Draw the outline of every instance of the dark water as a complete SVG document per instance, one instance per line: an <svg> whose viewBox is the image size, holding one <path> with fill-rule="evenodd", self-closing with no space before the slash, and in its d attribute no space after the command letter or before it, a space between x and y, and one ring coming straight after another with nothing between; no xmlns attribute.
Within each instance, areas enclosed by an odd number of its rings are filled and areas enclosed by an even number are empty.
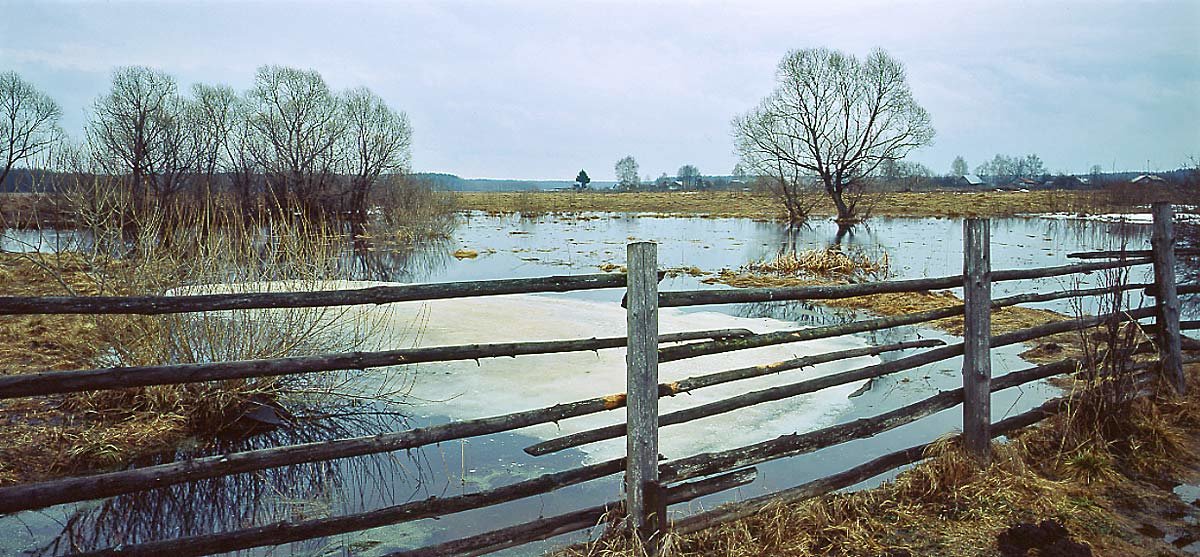
<svg viewBox="0 0 1200 557"><path fill-rule="evenodd" d="M404 452L281 468L0 518L0 554L49 555L262 524L285 518L299 519L358 512L433 496L448 496L492 487L581 464L586 456L578 449L537 458L525 455L520 449L537 440L518 431ZM549 217L528 219L471 214L464 218L451 240L413 251L369 249L348 250L343 263L356 279L410 282L432 282L592 273L603 263L624 264L627 241L657 240L661 267L697 267L708 273L776 256L788 250L824 246L835 240L836 228L828 222L797 230L744 219L657 218L599 214L578 218ZM619 498L619 476L502 506L280 547L271 554L365 555L430 544ZM1041 219L993 219L992 264L998 269L1065 264L1072 251L1150 247L1148 226ZM880 454L934 438L960 425L958 408L875 437L759 466L760 480L740 490L706 498L678 511L767 493L848 468ZM840 240L876 255L887 254L896 278L953 275L962 271L962 222L955 219L877 219ZM445 422L445 418L412 412L410 408L373 404L365 408L370 414L305 421L295 427L236 440L198 442L167 459L375 433ZM961 360L953 359L882 378L842 410L842 420L879 413L960 385ZM808 326L844 322L856 315L802 302L718 306L717 311L741 317L769 317ZM1051 387L1036 384L1002 392L992 399L995 419L1031 408L1053 394ZM921 337L957 340L943 333L917 326L858 335L865 341L881 344ZM1049 279L994 285L995 296L1075 286L1067 279ZM994 375L1028 367L1017 355L1023 347L995 349ZM616 303L623 292L610 290L557 295L569 298ZM663 281L661 289L715 288L683 274ZM1077 308L1064 300L1041 305L1063 312L1094 311L1093 303ZM458 260L450 254L459 247L479 251L478 258ZM39 237L22 236L19 246L38 246ZM545 544L509 551L513 554L537 553ZM1149 267L1141 267L1129 278L1144 281ZM1081 285L1098 285L1099 274L1083 277ZM786 412L790 401L773 403Z"/></svg>

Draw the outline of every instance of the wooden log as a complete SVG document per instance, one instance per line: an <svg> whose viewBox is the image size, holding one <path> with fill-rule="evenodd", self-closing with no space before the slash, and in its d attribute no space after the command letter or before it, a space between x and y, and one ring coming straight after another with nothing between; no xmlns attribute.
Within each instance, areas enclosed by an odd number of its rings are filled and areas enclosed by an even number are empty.
<svg viewBox="0 0 1200 557"><path fill-rule="evenodd" d="M157 556L188 557L228 552L328 536L440 516L499 504L550 492L568 486L616 474L625 468L623 458L549 474L505 486L475 493L443 498L436 497L354 514L302 521L281 521L266 525L224 532L121 546L78 554L82 557L117 556Z"/></svg>
<svg viewBox="0 0 1200 557"><path fill-rule="evenodd" d="M665 515L660 514L654 493L658 486L658 305L657 283L655 276L657 265L657 244L650 242L637 242L627 245L628 281L626 393L627 391L627 422L630 426L627 438L627 459L625 485L629 526L645 544L651 557L657 554L657 534L665 522Z"/></svg>
<svg viewBox="0 0 1200 557"><path fill-rule="evenodd" d="M917 313L860 320L851 323L773 332L732 339L699 342L681 346L664 347L660 350L659 357L660 363L718 353L839 336L927 322L963 314L965 305L956 305ZM1033 303L1073 297L1112 294L1113 287L1086 288L1044 293L1026 293L993 300L990 307L997 308L1026 303ZM1122 290L1131 290L1145 285L1137 284L1116 287Z"/></svg>
<svg viewBox="0 0 1200 557"><path fill-rule="evenodd" d="M964 353L962 371L964 393L963 416L963 427L965 444L969 452L984 463L990 460L990 435L988 431L991 413L990 396L991 364L990 343L991 332L990 220L970 218L964 221Z"/></svg>
<svg viewBox="0 0 1200 557"><path fill-rule="evenodd" d="M1157 334L1160 348L1159 357L1162 367L1162 372L1168 379L1176 393L1182 395L1186 393L1187 387L1182 367L1182 354L1180 334L1180 309L1175 280L1175 236L1173 224L1173 210L1171 204L1166 202L1157 202L1152 205L1154 224L1151 242L1154 254L1154 268L1157 315L1156 323L1158 327Z"/></svg>
<svg viewBox="0 0 1200 557"><path fill-rule="evenodd" d="M1075 252L1067 254L1067 258L1086 259L1137 258L1153 257L1153 250L1109 250L1107 251ZM1200 255L1200 248L1180 248L1176 247L1174 251L1176 257L1187 257Z"/></svg>
<svg viewBox="0 0 1200 557"><path fill-rule="evenodd" d="M211 363L102 368L89 370L56 371L6 376L0 376L0 399L73 392L256 377L261 377L349 369L357 369L445 361L455 361L618 348L627 345L626 337L599 338L442 346L369 352L360 352ZM675 342L710 338L735 339L753 334L746 329L720 329L667 334L661 342Z"/></svg>
<svg viewBox="0 0 1200 557"><path fill-rule="evenodd" d="M747 367L684 379L678 382L659 385L660 396L671 396L701 388L732 381L790 370L828 362L898 350L945 345L943 341L930 339L873 347L867 347L813 355L764 365ZM622 423L584 431L548 440L525 448L527 454L539 456L603 440L616 438L626 434L626 425ZM689 421L721 412L743 407L740 402L730 399L665 414L658 417L660 427ZM758 400L750 393L734 398L747 397L741 400L747 405L758 403L749 401ZM839 379L837 385L859 380L847 377ZM827 387L811 386L812 391Z"/></svg>
<svg viewBox="0 0 1200 557"><path fill-rule="evenodd" d="M713 289L664 292L660 294L660 307L671 307L713 304L761 302L788 300L840 299L884 293L915 292L961 287L963 279L962 275L945 277L898 280L845 285L726 289L718 290ZM1145 264L1151 263L1148 258L1117 261L1073 264L1040 268L993 271L993 282L1044 278Z"/></svg>
<svg viewBox="0 0 1200 557"><path fill-rule="evenodd" d="M920 444L886 454L844 471L777 492L734 503L727 504L710 511L685 518L672 524L671 531L678 535L684 535L717 525L757 514L767 504L778 503L791 504L810 499L852 486L879 475L923 459L927 450L933 443ZM999 421L991 425L990 432L994 438L1036 423L1066 408L1067 398L1057 398L1026 412Z"/></svg>
<svg viewBox="0 0 1200 557"><path fill-rule="evenodd" d="M964 345L959 343L891 361L752 392L664 414L659 419L659 427L687 422L767 402L780 400L853 382L875 378L962 355ZM1083 329L1101 324L1113 316L1107 315L1052 323L994 336L989 340L990 345L998 347L1024 342L1049 335ZM550 440L527 448L526 452L536 455L621 436L625 431L624 424L614 424ZM1143 308L1118 315L1123 320L1134 320L1152 315L1154 308Z"/></svg>
<svg viewBox="0 0 1200 557"><path fill-rule="evenodd" d="M276 467L409 449L450 440L496 433L617 408L617 402L604 396L582 401L491 417L468 420L406 431L230 453L112 472L0 487L0 514L45 507L57 504L95 499L150 489L185 482Z"/></svg>
<svg viewBox="0 0 1200 557"><path fill-rule="evenodd" d="M423 548L389 553L386 557L433 557L486 554L598 525L611 515L620 512L621 504L616 501L551 518L547 518L474 536ZM756 472L752 470L731 473L714 478L668 489L666 493L666 503L676 504L750 483L756 478Z"/></svg>
<svg viewBox="0 0 1200 557"><path fill-rule="evenodd" d="M173 296L134 296L36 297L0 296L0 315L39 314L132 314L147 315L230 310L345 306L543 292L560 292L625 287L626 279L624 274L602 273L596 274L442 283L383 286L355 289L319 291L212 294Z"/></svg>
<svg viewBox="0 0 1200 557"><path fill-rule="evenodd" d="M67 478L0 488L0 514L45 507L57 504L101 498L196 480L289 465L402 450L449 440L496 433L617 408L625 402L611 397L601 397L550 407L405 431L378 435L239 452L101 474ZM991 346L1021 342L1042 336L1090 327L1110 319L1109 315L1052 323L994 337ZM1144 308L1120 314L1123 319L1138 319L1153 315L1155 308ZM924 353L956 348L952 346Z"/></svg>
<svg viewBox="0 0 1200 557"><path fill-rule="evenodd" d="M1176 295L1184 295L1200 293L1200 284L1184 284L1180 285L1176 284ZM1149 285L1142 291L1146 296L1153 297L1157 297L1157 291L1155 286Z"/></svg>
<svg viewBox="0 0 1200 557"><path fill-rule="evenodd" d="M917 402L871 417L831 426L802 434L787 434L774 439L733 449L701 454L667 462L661 465L660 477L667 483L703 476L785 457L809 453L853 440L867 438L953 407L963 401L963 388L942 392ZM997 378L990 385L991 393L1075 370L1078 364L1071 359L1013 372Z"/></svg>

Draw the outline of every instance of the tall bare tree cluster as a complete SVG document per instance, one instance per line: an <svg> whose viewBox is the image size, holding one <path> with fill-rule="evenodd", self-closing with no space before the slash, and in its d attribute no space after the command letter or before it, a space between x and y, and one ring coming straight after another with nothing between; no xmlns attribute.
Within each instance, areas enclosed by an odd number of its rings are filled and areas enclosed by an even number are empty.
<svg viewBox="0 0 1200 557"><path fill-rule="evenodd" d="M837 208L838 222L847 223L855 221L857 193L884 162L901 160L910 151L931 142L934 132L929 115L914 99L902 64L878 48L863 60L839 51L819 48L790 51L778 65L776 89L752 110L735 118L732 124L736 151L745 170L768 178L793 220L805 218L809 188L823 188Z"/></svg>
<svg viewBox="0 0 1200 557"><path fill-rule="evenodd" d="M1010 182L1022 178L1032 178L1039 177L1047 173L1044 163L1037 154L1032 154L1021 156L1006 156L998 153L991 161L981 163L976 170L976 174L980 176L987 176L997 183Z"/></svg>
<svg viewBox="0 0 1200 557"><path fill-rule="evenodd" d="M135 66L115 69L110 89L95 100L84 142L69 170L91 172L115 179L136 208L180 208L201 203L230 204L248 215L275 209L365 219L369 194L378 184L410 169L412 131L408 118L365 87L333 92L318 72L278 66L260 67L252 88L242 94L225 85L196 84L185 94L172 76L150 68ZM0 137L4 176L13 165L43 152L63 138L57 123L61 113L56 103L11 73L0 74Z"/></svg>

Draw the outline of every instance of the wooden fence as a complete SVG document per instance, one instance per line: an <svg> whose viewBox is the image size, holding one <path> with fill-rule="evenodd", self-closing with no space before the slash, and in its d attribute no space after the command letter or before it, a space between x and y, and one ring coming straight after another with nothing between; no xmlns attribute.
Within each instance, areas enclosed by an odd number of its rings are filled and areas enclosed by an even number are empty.
<svg viewBox="0 0 1200 557"><path fill-rule="evenodd" d="M753 482L758 464L869 437L962 404L964 446L986 461L991 439L1037 422L1064 407L1064 399L1053 399L1027 412L990 423L990 393L1077 370L1081 362L1065 360L992 377L990 349L1064 332L1078 331L1116 320L1133 321L1153 317L1159 361L1132 367L1143 379L1160 372L1178 393L1185 392L1182 329L1200 328L1196 321L1180 321L1179 295L1200 292L1196 284L1176 285L1174 274L1176 251L1170 204L1155 204L1152 251L1071 254L1082 259L1111 259L1035 269L991 270L988 220L970 219L964 222L964 270L963 275L845 285L659 292L655 243L635 243L628 245L628 273L383 287L341 291L148 297L0 297L0 314L161 314L219 310L371 304L505 294L626 288L627 336L619 337L450 346L213 363L57 371L0 377L0 399L74 392L434 362L620 348L627 348L627 391L507 414L368 436L252 450L0 488L0 513L10 513L137 492L187 482L290 465L410 449L451 440L491 434L626 407L627 423L567 435L532 445L525 452L537 456L625 435L627 457L591 464L469 494L421 500L343 516L292 520L223 532L113 547L82 555L203 555L274 545L368 529L497 505L625 472L625 499L419 549L394 552L395 556L482 554L590 527L615 514L653 550L663 531L689 532L751 514L769 499L797 501L838 490L923 458L927 443L889 453L847 470L782 491L670 522L666 507ZM661 428L907 370L963 355L963 386L877 415L731 449L659 461L658 441ZM659 307L789 300L817 300L962 287L964 304L927 311L802 329L756 334L742 328L658 334ZM664 384L658 380L658 363L745 349L873 331L958 316L965 318L964 342L950 345L932 339L837 351L711 373ZM1055 322L997 335L990 334L991 309L1075 297L1118 294L1141 289L1155 296L1155 306ZM854 357L917 349L926 349L894 360L750 392L668 413L658 412L658 399L716 385ZM1154 282L991 297L991 283L1070 275L1153 264Z"/></svg>

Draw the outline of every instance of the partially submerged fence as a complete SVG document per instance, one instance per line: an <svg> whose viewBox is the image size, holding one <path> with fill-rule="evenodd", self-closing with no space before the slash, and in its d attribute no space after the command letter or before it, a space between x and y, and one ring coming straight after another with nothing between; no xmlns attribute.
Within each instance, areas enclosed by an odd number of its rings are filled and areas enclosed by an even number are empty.
<svg viewBox="0 0 1200 557"><path fill-rule="evenodd" d="M1185 391L1181 329L1200 327L1196 322L1180 322L1178 295L1200 292L1196 284L1176 285L1171 206L1156 204L1152 251L1078 254L1085 258L1114 260L1029 269L991 271L987 220L965 221L964 275L843 285L659 292L655 244L635 243L628 245L628 273L385 287L340 291L152 297L0 297L0 314L160 314L220 310L370 304L509 294L626 287L627 337L618 337L451 346L214 363L113 368L0 376L0 398L5 398L445 361L620 348L627 348L627 392L501 415L368 436L236 452L98 474L0 487L0 514L138 492L181 483L284 466L416 448L445 441L492 434L626 407L627 423L575 433L532 445L525 452L537 456L625 435L627 457L551 473L504 486L456 496L426 499L343 516L279 522L236 530L101 549L85 555L201 555L282 544L489 507L625 472L625 499L423 548L391 553L406 556L481 554L587 528L616 513L626 516L624 524L654 548L662 531L688 532L751 514L769 499L797 501L838 490L923 458L927 443L889 453L839 473L778 492L671 522L666 507L753 482L756 465L876 435L962 404L964 446L986 460L992 438L1035 423L1064 407L1065 399L1053 399L1030 411L990 423L990 393L1077 370L1080 362L1065 360L992 377L990 349L1060 333L1082 330L1115 320L1132 321L1153 317L1159 361L1132 366L1145 377L1158 370L1179 393ZM659 461L659 428L903 371L963 355L963 385L887 412L799 434L791 434L737 448ZM758 334L741 328L658 334L659 307L789 300L815 300L963 287L963 305L833 325ZM912 325L962 315L965 341L950 345L931 339L836 351L706 374L668 383L658 381L658 363L706 355ZM1155 307L1064 320L997 335L990 333L991 309L1074 297L1118 294L1140 289L1155 295ZM861 356L916 349L926 350L885 362L754 391L668 413L658 412L658 399L715 385ZM1154 284L1120 284L991 298L993 282L1065 276L1153 263Z"/></svg>

